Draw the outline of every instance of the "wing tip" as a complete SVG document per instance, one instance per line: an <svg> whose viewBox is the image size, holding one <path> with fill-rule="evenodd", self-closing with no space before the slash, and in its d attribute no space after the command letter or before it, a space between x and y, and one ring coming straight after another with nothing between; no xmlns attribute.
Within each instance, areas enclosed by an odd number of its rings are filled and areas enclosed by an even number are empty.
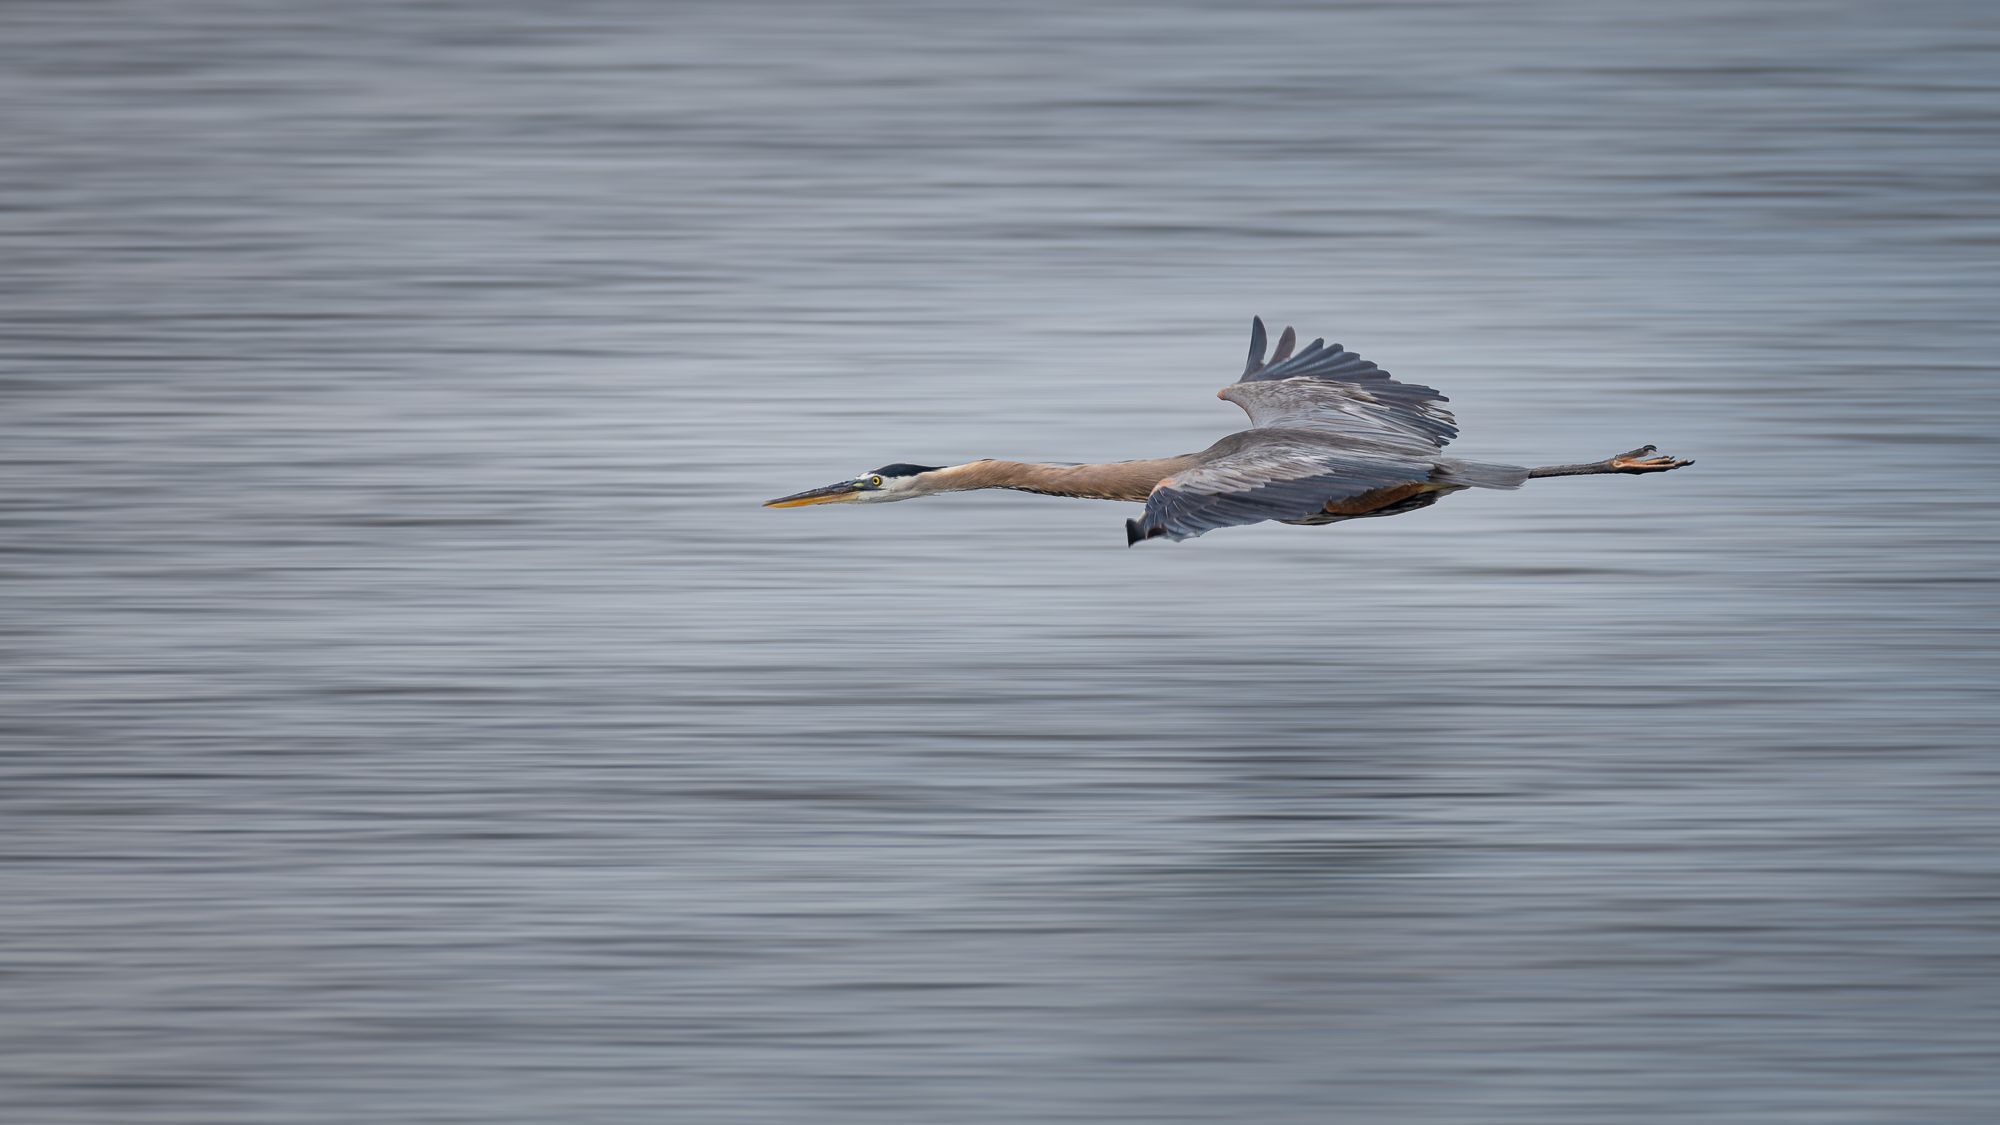
<svg viewBox="0 0 2000 1125"><path fill-rule="evenodd" d="M1270 361L1273 364L1281 363L1290 358L1296 345L1297 335L1293 327L1287 326L1281 333Z"/></svg>
<svg viewBox="0 0 2000 1125"><path fill-rule="evenodd" d="M1267 340L1266 329L1261 316L1253 316L1253 320L1247 360L1244 372L1246 377L1265 365L1266 342Z"/></svg>

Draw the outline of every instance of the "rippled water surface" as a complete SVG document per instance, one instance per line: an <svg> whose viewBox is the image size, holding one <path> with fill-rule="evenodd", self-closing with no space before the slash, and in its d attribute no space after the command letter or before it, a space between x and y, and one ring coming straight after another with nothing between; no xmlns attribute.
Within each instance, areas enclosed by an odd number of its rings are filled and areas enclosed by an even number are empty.
<svg viewBox="0 0 2000 1125"><path fill-rule="evenodd" d="M1990 4L1769 2L1275 5L292 3L43 1L0 12L0 818L0 1117L25 1123L614 1122L1987 1122L2000 1091L2000 798L1994 750L2000 280L2000 21ZM1212 393L1237 371L1251 313L1334 339L1453 397L1465 455L1529 463L1591 459L1649 441L1700 463L1668 477L1563 479L1329 529L1263 526L1126 550L1122 506L993 493L864 508L762 511L758 501L894 461L1115 459L1193 451L1241 423Z"/></svg>

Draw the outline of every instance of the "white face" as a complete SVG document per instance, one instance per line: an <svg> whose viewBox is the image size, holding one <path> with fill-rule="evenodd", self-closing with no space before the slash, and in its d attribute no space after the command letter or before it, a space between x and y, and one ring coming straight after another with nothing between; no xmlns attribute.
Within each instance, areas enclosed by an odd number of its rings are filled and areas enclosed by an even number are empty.
<svg viewBox="0 0 2000 1125"><path fill-rule="evenodd" d="M919 475L890 477L868 474L855 480L864 487L854 497L860 502L888 502L908 499L925 493L919 484Z"/></svg>
<svg viewBox="0 0 2000 1125"><path fill-rule="evenodd" d="M830 503L883 502L902 500L928 494L931 490L921 482L922 474L892 476L870 473L831 485L766 502L765 507L795 507Z"/></svg>

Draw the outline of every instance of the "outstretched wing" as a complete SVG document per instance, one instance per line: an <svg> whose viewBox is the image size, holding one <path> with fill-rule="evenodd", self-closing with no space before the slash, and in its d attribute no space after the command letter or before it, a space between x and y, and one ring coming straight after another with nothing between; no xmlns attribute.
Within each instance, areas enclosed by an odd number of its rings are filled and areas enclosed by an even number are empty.
<svg viewBox="0 0 2000 1125"><path fill-rule="evenodd" d="M1286 327L1267 361L1265 324L1255 317L1248 359L1242 379L1219 394L1247 411L1253 428L1217 442L1196 464L1161 481L1149 495L1144 516L1127 524L1129 543L1160 536L1180 540L1218 528L1274 520L1305 520L1362 515L1421 502L1442 483L1456 483L1438 453L1458 432L1442 395L1430 387L1404 383L1339 345L1316 340L1294 354L1296 333Z"/></svg>
<svg viewBox="0 0 2000 1125"><path fill-rule="evenodd" d="M1223 439L1202 461L1159 482L1148 496L1144 515L1127 523L1128 543L1161 536L1180 541L1218 528L1274 520L1301 520L1332 515L1360 515L1404 501L1430 488L1431 465L1389 452L1349 451L1312 433L1295 435L1251 430Z"/></svg>
<svg viewBox="0 0 2000 1125"><path fill-rule="evenodd" d="M1354 353L1317 339L1294 355L1294 329L1285 328L1272 359L1265 361L1265 329L1260 317L1254 319L1249 358L1241 381L1221 391L1219 396L1244 408L1254 427L1314 430L1352 440L1357 446L1417 454L1434 453L1458 434L1451 413L1439 404L1448 400L1433 388L1400 382Z"/></svg>

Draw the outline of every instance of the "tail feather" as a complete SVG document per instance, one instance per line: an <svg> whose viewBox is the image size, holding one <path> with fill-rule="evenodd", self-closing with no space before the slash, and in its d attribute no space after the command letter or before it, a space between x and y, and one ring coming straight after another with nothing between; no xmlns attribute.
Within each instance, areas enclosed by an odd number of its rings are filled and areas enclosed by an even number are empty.
<svg viewBox="0 0 2000 1125"><path fill-rule="evenodd" d="M1432 480L1469 487L1509 490L1520 488L1530 476L1526 467L1445 458L1439 462Z"/></svg>

